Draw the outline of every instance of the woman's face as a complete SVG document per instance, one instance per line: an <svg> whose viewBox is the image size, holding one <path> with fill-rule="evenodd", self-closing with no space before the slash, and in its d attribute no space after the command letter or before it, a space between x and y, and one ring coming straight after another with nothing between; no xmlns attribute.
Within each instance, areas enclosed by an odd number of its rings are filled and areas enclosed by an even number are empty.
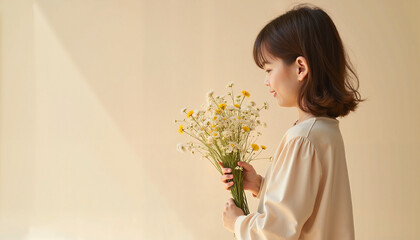
<svg viewBox="0 0 420 240"><path fill-rule="evenodd" d="M286 65L282 59L277 59L271 58L267 58L269 62L264 65L264 70L266 71L266 75L265 84L269 86L270 90L275 98L280 106L287 107L297 107L297 101L298 91L302 82L302 80L306 74L302 75L302 69L300 65L299 61L302 61L301 57L296 58L296 62L289 66Z"/></svg>

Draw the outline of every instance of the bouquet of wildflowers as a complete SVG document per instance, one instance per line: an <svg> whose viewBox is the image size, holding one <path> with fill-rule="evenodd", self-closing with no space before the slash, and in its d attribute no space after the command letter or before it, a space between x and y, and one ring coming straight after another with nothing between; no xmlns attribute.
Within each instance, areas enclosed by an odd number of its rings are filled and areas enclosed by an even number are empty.
<svg viewBox="0 0 420 240"><path fill-rule="evenodd" d="M208 92L207 97L207 105L202 105L202 110L188 110L185 108L181 110L181 114L186 114L186 118L182 120L175 120L175 123L182 122L178 129L179 133L183 133L187 134L196 140L197 142L179 143L177 149L182 152L188 151L193 154L197 152L201 154L203 159L208 159L222 175L223 173L219 162L226 168L231 168L232 170L234 184L230 189L236 206L242 209L245 215L249 214L248 206L245 193L243 187L243 168L236 164L240 161L250 162L257 159L265 159L256 157L267 148L263 145L259 145L255 144L256 138L262 134L258 131L255 136L256 127L260 125L266 127L266 123L262 123L259 119L259 112L263 109L268 109L268 103L264 102L263 106L257 108L255 102L251 101L245 106L244 99L250 97L250 92L243 90L240 95L235 96L233 92L233 82L226 86L230 91L224 96L215 96L213 91ZM226 98L230 98L231 102L229 105ZM273 157L269 157L270 161Z"/></svg>

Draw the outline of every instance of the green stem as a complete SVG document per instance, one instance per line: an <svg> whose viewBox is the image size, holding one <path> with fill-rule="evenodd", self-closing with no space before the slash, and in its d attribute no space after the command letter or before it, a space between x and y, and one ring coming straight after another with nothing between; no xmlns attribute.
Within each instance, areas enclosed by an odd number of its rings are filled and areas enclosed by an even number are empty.
<svg viewBox="0 0 420 240"><path fill-rule="evenodd" d="M247 215L250 213L248 208L248 204L246 199L246 195L243 186L243 180L244 174L243 170L238 169L234 169L237 167L237 163L240 159L239 155L235 155L235 161L231 162L227 162L227 167L232 169L233 177L233 179L229 179L228 182L233 181L234 183L232 187L230 188L231 192L231 194L237 207L242 209L241 210L245 213L243 214Z"/></svg>

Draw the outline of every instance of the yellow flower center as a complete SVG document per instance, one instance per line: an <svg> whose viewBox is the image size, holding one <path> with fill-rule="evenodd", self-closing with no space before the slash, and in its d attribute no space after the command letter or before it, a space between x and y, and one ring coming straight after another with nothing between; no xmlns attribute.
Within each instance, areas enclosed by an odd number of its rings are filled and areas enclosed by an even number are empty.
<svg viewBox="0 0 420 240"><path fill-rule="evenodd" d="M257 144L253 144L251 145L254 151L258 151L259 150L259 146Z"/></svg>
<svg viewBox="0 0 420 240"><path fill-rule="evenodd" d="M188 112L187 117L188 118L190 118L194 111L192 110Z"/></svg>

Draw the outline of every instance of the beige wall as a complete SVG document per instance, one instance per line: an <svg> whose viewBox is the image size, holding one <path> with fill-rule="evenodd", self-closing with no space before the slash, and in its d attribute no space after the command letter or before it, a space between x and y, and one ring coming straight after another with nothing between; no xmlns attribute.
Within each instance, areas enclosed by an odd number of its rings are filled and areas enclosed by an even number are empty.
<svg viewBox="0 0 420 240"><path fill-rule="evenodd" d="M297 118L297 110L278 107L263 82L265 74L252 62L252 44L259 30L270 20L292 6L294 2L278 1L140 1L133 0L101 1L2 0L0 18L0 239L232 239L232 234L223 228L221 220L224 203L230 196L219 181L219 174L210 163L190 154L176 152L176 144L190 139L178 134L173 119L181 118L180 109L184 107L197 108L205 101L205 93L212 88L216 94L224 94L226 82L235 81L237 90L248 89L256 102L268 101L272 108L261 115L268 125L260 139L272 154L284 133ZM333 18L360 77L360 94L369 100L361 104L357 112L339 120L344 139L352 191L357 240L386 239L418 240L420 191L416 183L420 182L419 168L420 140L420 76L419 72L420 32L419 1L328 1L311 1L324 8ZM269 163L264 160L253 163L258 172L264 175ZM255 212L258 201L248 194L250 210Z"/></svg>

